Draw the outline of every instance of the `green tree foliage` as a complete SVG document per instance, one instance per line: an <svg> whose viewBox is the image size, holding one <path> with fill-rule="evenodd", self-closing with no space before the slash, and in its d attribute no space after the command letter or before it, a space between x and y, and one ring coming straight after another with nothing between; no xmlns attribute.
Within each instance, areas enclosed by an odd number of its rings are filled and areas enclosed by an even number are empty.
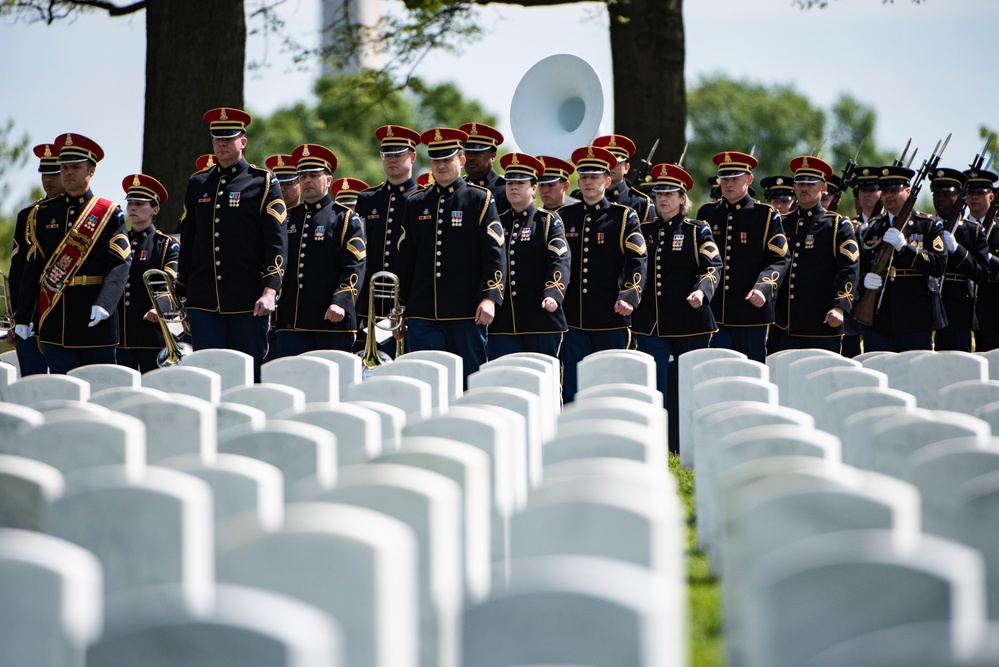
<svg viewBox="0 0 999 667"><path fill-rule="evenodd" d="M15 136L13 120L8 119L5 124L0 125L0 204L0 252L0 269L6 272L9 268L15 219L17 211L29 202L9 202L10 188L7 179L10 173L24 165L30 154L28 135Z"/></svg>
<svg viewBox="0 0 999 667"><path fill-rule="evenodd" d="M314 89L318 102L315 106L300 104L278 110L269 117L255 118L247 151L250 161L262 165L266 156L277 153L289 153L301 143L316 143L327 146L338 156L337 177L353 176L375 186L384 180L374 129L382 125L389 124L401 125L420 131L437 126L456 127L461 124L474 121L495 125L497 117L488 113L478 102L467 100L453 83L427 85L419 78L411 78L405 87L399 88L384 73L363 71L356 74L329 76L318 79ZM425 152L420 153L423 172L428 168Z"/></svg>
<svg viewBox="0 0 999 667"><path fill-rule="evenodd" d="M688 114L691 138L685 163L699 185L716 172L711 156L722 150L749 152L755 146L754 156L761 162L755 178L787 173L789 160L794 156L808 153L821 145L827 121L824 112L812 105L808 99L788 85L767 86L746 80L734 80L720 74L702 77L688 93Z"/></svg>
<svg viewBox="0 0 999 667"><path fill-rule="evenodd" d="M705 181L717 172L711 157L721 150L749 151L755 146L754 156L761 162L754 174L757 180L770 175L789 174L789 161L795 156L812 153L825 143L822 154L838 174L855 154L862 139L864 143L859 160L860 164L885 164L891 161L893 154L878 148L875 141L876 113L873 108L844 93L828 112L816 106L789 85L768 86L747 80L734 80L718 74L702 78L688 92L689 128L690 140L685 166L696 181L695 199L702 200L707 196ZM846 195L841 211L852 212L852 196ZM757 186L758 199L763 194Z"/></svg>

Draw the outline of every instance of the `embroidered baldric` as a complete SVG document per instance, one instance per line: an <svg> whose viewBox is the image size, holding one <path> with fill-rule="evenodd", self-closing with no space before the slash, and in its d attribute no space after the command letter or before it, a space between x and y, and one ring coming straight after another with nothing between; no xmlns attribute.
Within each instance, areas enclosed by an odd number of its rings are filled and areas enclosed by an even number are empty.
<svg viewBox="0 0 999 667"><path fill-rule="evenodd" d="M98 238L112 216L116 206L112 201L94 196L83 210L46 264L41 277L38 308L39 316L39 328L58 301L63 291L71 282L75 274L88 256L94 245L94 241Z"/></svg>

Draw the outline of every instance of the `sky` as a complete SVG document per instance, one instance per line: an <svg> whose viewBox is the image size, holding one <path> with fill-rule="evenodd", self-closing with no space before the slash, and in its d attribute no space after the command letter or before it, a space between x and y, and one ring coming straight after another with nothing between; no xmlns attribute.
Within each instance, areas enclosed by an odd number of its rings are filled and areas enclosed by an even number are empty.
<svg viewBox="0 0 999 667"><path fill-rule="evenodd" d="M999 88L992 77L997 53L991 33L999 23L999 3L994 0L893 0L830 0L827 9L802 11L789 0L685 0L686 80L691 88L701 76L719 73L768 85L790 84L817 106L828 109L843 92L877 109L877 144L899 151L910 136L923 159L939 138L954 133L941 164L963 169L982 148L977 129L983 124L999 128ZM99 143L106 153L91 184L97 194L121 198L120 179L141 169L144 60L144 12L112 19L101 13L50 26L0 21L0 77L5 93L0 100L0 124L13 119L15 136L28 135L32 145L48 141L66 131L84 134ZM415 73L432 82L450 81L499 117L498 127L507 137L506 148L516 149L508 121L510 100L521 78L539 59L565 52L587 59L599 76L605 91L604 133L613 131L611 62L606 13L601 3L578 3L533 9L492 4L477 8L485 34L458 55L432 53L421 64ZM246 74L246 108L264 115L299 101L313 102L312 85L320 70L317 64L300 70L280 49L279 41L250 37L247 60L266 59L267 67ZM305 43L319 43L320 0L287 0L281 10L289 28ZM23 206L38 179L35 160L8 177L13 194L0 208L6 212ZM650 53L649 66L655 66L655 53Z"/></svg>

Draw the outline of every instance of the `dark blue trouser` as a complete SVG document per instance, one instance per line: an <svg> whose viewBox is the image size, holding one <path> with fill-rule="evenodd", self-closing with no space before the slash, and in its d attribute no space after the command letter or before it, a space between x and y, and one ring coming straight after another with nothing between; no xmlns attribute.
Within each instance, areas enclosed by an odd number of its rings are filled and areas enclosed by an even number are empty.
<svg viewBox="0 0 999 667"><path fill-rule="evenodd" d="M280 358L297 355L314 350L339 350L351 353L353 345L355 334L351 332L309 332L286 330L281 330L276 333L276 348L273 358Z"/></svg>
<svg viewBox="0 0 999 667"><path fill-rule="evenodd" d="M260 382L260 368L267 349L267 337L270 318L253 316L252 312L227 315L203 310L188 309L188 320L191 329L192 345L195 351L203 349L233 349L250 355L254 361L254 382Z"/></svg>
<svg viewBox="0 0 999 667"><path fill-rule="evenodd" d="M406 342L406 351L439 350L450 352L461 357L463 361L463 378L466 389L468 376L477 371L486 360L486 347L487 327L475 324L474 320L433 320L410 317L407 321Z"/></svg>
<svg viewBox="0 0 999 667"><path fill-rule="evenodd" d="M765 363L766 357L766 340L768 325L748 326L736 326L730 327L719 324L719 329L712 337L710 347L715 348L733 349L746 355L749 359Z"/></svg>
<svg viewBox="0 0 999 667"><path fill-rule="evenodd" d="M20 376L25 377L38 374L46 374L48 371L48 365L40 347L39 341L37 336L32 336L26 340L17 338L16 343L16 354L20 371Z"/></svg>
<svg viewBox="0 0 999 667"><path fill-rule="evenodd" d="M657 388L663 395L668 414L668 442L670 451L679 453L679 406L678 357L684 353L697 349L708 348L713 334L701 334L693 336L673 337L661 337L654 335L636 335L638 349L652 356L656 362Z"/></svg>
<svg viewBox="0 0 999 667"><path fill-rule="evenodd" d="M901 352L915 350L932 350L932 332L883 332L868 328L865 328L863 335L864 352L878 351Z"/></svg>
<svg viewBox="0 0 999 667"><path fill-rule="evenodd" d="M87 348L68 348L50 343L43 343L43 352L51 374L65 374L72 369L87 365L100 364L116 364L116 346L110 346Z"/></svg>
<svg viewBox="0 0 999 667"><path fill-rule="evenodd" d="M561 332L555 333L522 334L514 335L489 335L487 342L487 353L490 360L496 359L505 355L521 352L532 352L544 354L557 358L563 337Z"/></svg>
<svg viewBox="0 0 999 667"><path fill-rule="evenodd" d="M159 354L162 349L132 348L126 348L118 347L116 354L118 364L132 368L142 373L158 369L157 359Z"/></svg>
<svg viewBox="0 0 999 667"><path fill-rule="evenodd" d="M594 352L611 349L627 349L630 341L630 330L626 328L619 329L592 331L570 328L564 335L559 355L563 365L563 387L562 391L563 403L567 404L573 400L578 388L577 364L588 355Z"/></svg>
<svg viewBox="0 0 999 667"><path fill-rule="evenodd" d="M937 331L934 335L934 349L938 351L958 351L971 352L972 336L970 329L963 331Z"/></svg>
<svg viewBox="0 0 999 667"><path fill-rule="evenodd" d="M842 350L842 336L822 337L808 337L791 335L774 325L769 332L773 343L772 351L776 352L791 349L824 349L840 354Z"/></svg>

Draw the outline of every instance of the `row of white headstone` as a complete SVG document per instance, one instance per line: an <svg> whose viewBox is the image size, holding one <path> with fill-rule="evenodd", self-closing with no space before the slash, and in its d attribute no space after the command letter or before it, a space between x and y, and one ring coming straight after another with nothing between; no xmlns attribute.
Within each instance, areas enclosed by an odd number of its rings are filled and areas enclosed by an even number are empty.
<svg viewBox="0 0 999 667"><path fill-rule="evenodd" d="M462 391L460 358L440 352L406 355L363 381L357 356L323 352L264 364L261 384L253 385L249 357L224 349L191 353L182 365L141 375L115 366L85 366L66 376L16 377L16 369L0 361L0 665L205 665L427 667L530 665L669 666L686 664L685 519L666 465L665 416L650 357L636 352L599 353L581 363L578 401L562 412L559 405L557 360L520 354L484 365Z"/></svg>
<svg viewBox="0 0 999 667"><path fill-rule="evenodd" d="M796 350L774 354L763 365L726 350L701 350L680 357L682 418L680 447L682 464L695 470L698 539L723 587L727 664L741 666L982 666L999 664L999 440L991 435L999 420L999 381L989 378L999 361L995 355L914 352L898 354L870 353L853 360L819 350Z"/></svg>

